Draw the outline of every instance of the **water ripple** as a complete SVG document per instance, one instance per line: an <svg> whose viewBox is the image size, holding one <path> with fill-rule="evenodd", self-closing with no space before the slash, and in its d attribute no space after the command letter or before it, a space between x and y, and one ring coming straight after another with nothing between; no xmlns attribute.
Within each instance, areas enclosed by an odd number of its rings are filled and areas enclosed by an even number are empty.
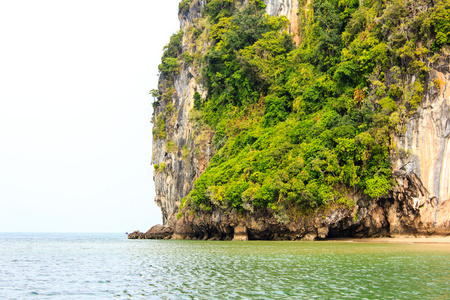
<svg viewBox="0 0 450 300"><path fill-rule="evenodd" d="M279 242L231 242L127 240L118 235L31 235L21 238L0 234L0 299L97 299L101 298L138 299L385 299L450 299L450 250L420 245L337 243Z"/></svg>

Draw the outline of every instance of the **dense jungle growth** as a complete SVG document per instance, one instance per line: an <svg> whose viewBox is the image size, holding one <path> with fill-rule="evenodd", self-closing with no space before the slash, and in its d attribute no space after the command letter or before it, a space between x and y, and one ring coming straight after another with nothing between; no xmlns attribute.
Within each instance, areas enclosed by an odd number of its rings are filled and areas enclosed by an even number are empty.
<svg viewBox="0 0 450 300"><path fill-rule="evenodd" d="M263 209L271 210L282 223L298 213L306 213L333 205L352 206L354 197L363 195L368 199L386 196L392 188L391 170L389 162L390 151L397 151L390 138L393 132L402 132L404 122L417 108L427 87L424 83L431 66L441 53L448 53L450 41L450 1L412 0L328 0L314 1L300 0L299 27L300 44L296 45L286 30L289 21L284 17L269 17L265 12L265 4L260 0L251 0L245 7L237 0L210 0L203 9L201 18L195 20L190 28L173 35L165 50L159 69L165 86L154 92L159 101L169 101L174 78L182 68L192 65L202 72L201 81L207 92L203 99L200 93L195 93L191 116L200 128L209 128L215 132L213 143L216 153L203 175L195 181L195 187L183 201L182 211L208 211L218 207L226 211L235 210L242 213ZM165 138L165 124L172 110L155 117L154 135L159 138ZM180 49L183 34L193 45L187 50ZM191 1L183 0L179 7L181 15L188 10Z"/></svg>

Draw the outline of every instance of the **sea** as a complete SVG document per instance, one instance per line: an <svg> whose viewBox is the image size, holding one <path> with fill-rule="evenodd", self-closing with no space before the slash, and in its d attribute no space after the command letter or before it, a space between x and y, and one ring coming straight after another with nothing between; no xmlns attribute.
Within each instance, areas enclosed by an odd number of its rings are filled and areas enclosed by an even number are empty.
<svg viewBox="0 0 450 300"><path fill-rule="evenodd" d="M128 240L125 234L23 233L0 233L0 299L450 299L450 245L434 244L358 243L345 241L297 242L251 241L246 242L169 240Z"/></svg>

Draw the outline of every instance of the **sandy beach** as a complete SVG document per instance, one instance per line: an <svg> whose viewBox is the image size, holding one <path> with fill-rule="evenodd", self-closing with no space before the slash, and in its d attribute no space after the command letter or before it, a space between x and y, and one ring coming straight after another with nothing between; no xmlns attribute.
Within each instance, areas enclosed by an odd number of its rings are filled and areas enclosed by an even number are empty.
<svg viewBox="0 0 450 300"><path fill-rule="evenodd" d="M423 237L407 236L396 236L392 237L370 238L342 238L330 239L327 241L340 241L344 242L367 243L395 243L416 244L447 244L450 248L450 236L444 236L446 237L438 236Z"/></svg>

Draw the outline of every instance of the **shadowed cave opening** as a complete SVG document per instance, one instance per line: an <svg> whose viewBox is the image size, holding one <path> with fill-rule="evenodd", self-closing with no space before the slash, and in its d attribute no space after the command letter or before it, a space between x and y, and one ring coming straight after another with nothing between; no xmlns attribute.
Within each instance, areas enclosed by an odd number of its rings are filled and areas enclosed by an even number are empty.
<svg viewBox="0 0 450 300"><path fill-rule="evenodd" d="M203 240L232 240L234 236L234 228L230 226L220 230L215 227L210 227L206 229L197 228L199 230L195 230L193 236L191 236L192 239Z"/></svg>
<svg viewBox="0 0 450 300"><path fill-rule="evenodd" d="M355 225L350 227L346 229L342 229L342 227L338 225L338 226L334 228L330 228L328 233L325 239L342 238L348 238L363 237L363 235L361 235L361 232L357 232L357 227L360 227Z"/></svg>
<svg viewBox="0 0 450 300"><path fill-rule="evenodd" d="M344 224L348 224L348 221L343 220L337 224L337 226L330 228L328 233L325 239L348 238L358 238L379 237L383 237L390 236L389 231L389 225L388 223L383 227L379 228L369 227L371 226L366 226L366 222L362 222L349 226Z"/></svg>

